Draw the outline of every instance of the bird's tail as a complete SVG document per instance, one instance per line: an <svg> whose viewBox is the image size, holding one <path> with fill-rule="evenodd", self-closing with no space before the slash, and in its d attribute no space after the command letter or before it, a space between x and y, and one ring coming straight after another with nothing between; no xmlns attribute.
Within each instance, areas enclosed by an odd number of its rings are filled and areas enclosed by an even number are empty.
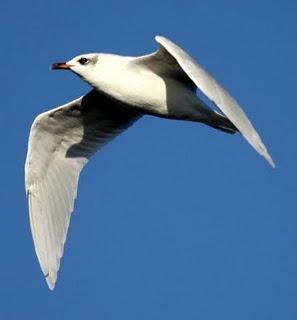
<svg viewBox="0 0 297 320"><path fill-rule="evenodd" d="M215 112L211 118L211 121L207 123L210 126L216 129L223 131L227 133L233 134L237 132L238 132L238 130L229 119L222 115L216 112Z"/></svg>

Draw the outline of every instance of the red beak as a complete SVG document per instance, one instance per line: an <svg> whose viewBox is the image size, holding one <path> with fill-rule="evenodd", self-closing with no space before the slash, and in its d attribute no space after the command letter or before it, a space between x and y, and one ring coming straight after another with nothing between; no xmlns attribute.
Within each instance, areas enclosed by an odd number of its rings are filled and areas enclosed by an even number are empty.
<svg viewBox="0 0 297 320"><path fill-rule="evenodd" d="M71 66L72 65L67 65L69 64L62 62L64 63L55 63L51 65L51 69L54 70L69 70Z"/></svg>

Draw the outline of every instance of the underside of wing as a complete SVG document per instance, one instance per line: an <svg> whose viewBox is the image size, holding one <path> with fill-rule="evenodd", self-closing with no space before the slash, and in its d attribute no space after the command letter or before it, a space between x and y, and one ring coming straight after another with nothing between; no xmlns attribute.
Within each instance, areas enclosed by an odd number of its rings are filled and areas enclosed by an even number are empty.
<svg viewBox="0 0 297 320"><path fill-rule="evenodd" d="M163 72L166 72L166 67L164 65L168 60L167 70L174 70L174 73L178 73L178 68L174 65L174 61L180 68L180 75L183 79L186 74L191 81L212 101L235 126L241 133L256 151L260 154L274 167L273 161L259 135L240 106L230 94L206 71L191 57L182 49L169 40L163 37L157 36L156 40L160 45L159 52L152 54L148 60L152 62L155 60L160 66L163 60Z"/></svg>
<svg viewBox="0 0 297 320"><path fill-rule="evenodd" d="M66 238L70 218L76 196L79 176L81 170L91 156L104 145L127 128L141 116L97 91L93 90L86 95L58 108L51 110L40 115L35 119L30 132L27 157L25 167L25 182L29 208L30 223L36 254L50 289L54 288Z"/></svg>

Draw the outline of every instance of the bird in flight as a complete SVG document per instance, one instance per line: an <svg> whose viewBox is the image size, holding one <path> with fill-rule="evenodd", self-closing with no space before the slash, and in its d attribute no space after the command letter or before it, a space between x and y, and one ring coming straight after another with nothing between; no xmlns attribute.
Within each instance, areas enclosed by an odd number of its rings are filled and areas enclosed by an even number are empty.
<svg viewBox="0 0 297 320"><path fill-rule="evenodd" d="M41 268L50 289L54 289L65 242L71 214L74 206L80 172L93 154L144 115L150 115L164 118L199 122L228 133L240 132L253 148L273 166L273 161L257 132L242 109L226 90L186 52L171 41L161 36L155 36L160 48L154 53L138 57L132 57L101 53L84 54L76 57L65 63L55 63L50 67L55 70L69 70L76 74L94 88L89 93L66 104L38 115L31 126L25 169L25 185L28 202L30 223L35 249ZM196 95L197 89L210 99L222 113L210 109L207 104Z"/></svg>

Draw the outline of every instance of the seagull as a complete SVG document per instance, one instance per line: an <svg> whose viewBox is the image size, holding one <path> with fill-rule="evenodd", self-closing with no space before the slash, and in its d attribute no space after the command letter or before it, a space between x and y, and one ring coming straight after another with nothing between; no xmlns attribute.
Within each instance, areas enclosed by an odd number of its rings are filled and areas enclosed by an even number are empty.
<svg viewBox="0 0 297 320"><path fill-rule="evenodd" d="M113 54L97 53L79 55L66 63L55 63L50 67L55 70L70 70L92 86L92 90L85 95L66 104L38 115L32 125L29 137L27 156L25 166L25 185L28 202L30 225L36 254L49 288L54 290L71 215L76 197L80 172L93 154L144 115L150 115L169 119L184 120L202 123L224 132L231 133L239 132L257 152L261 155L274 167L274 163L259 135L240 106L220 84L187 53L177 45L164 37L156 36L155 39L160 48L154 53L138 57L122 56ZM214 111L201 99L196 95L198 88L222 113Z"/></svg>

